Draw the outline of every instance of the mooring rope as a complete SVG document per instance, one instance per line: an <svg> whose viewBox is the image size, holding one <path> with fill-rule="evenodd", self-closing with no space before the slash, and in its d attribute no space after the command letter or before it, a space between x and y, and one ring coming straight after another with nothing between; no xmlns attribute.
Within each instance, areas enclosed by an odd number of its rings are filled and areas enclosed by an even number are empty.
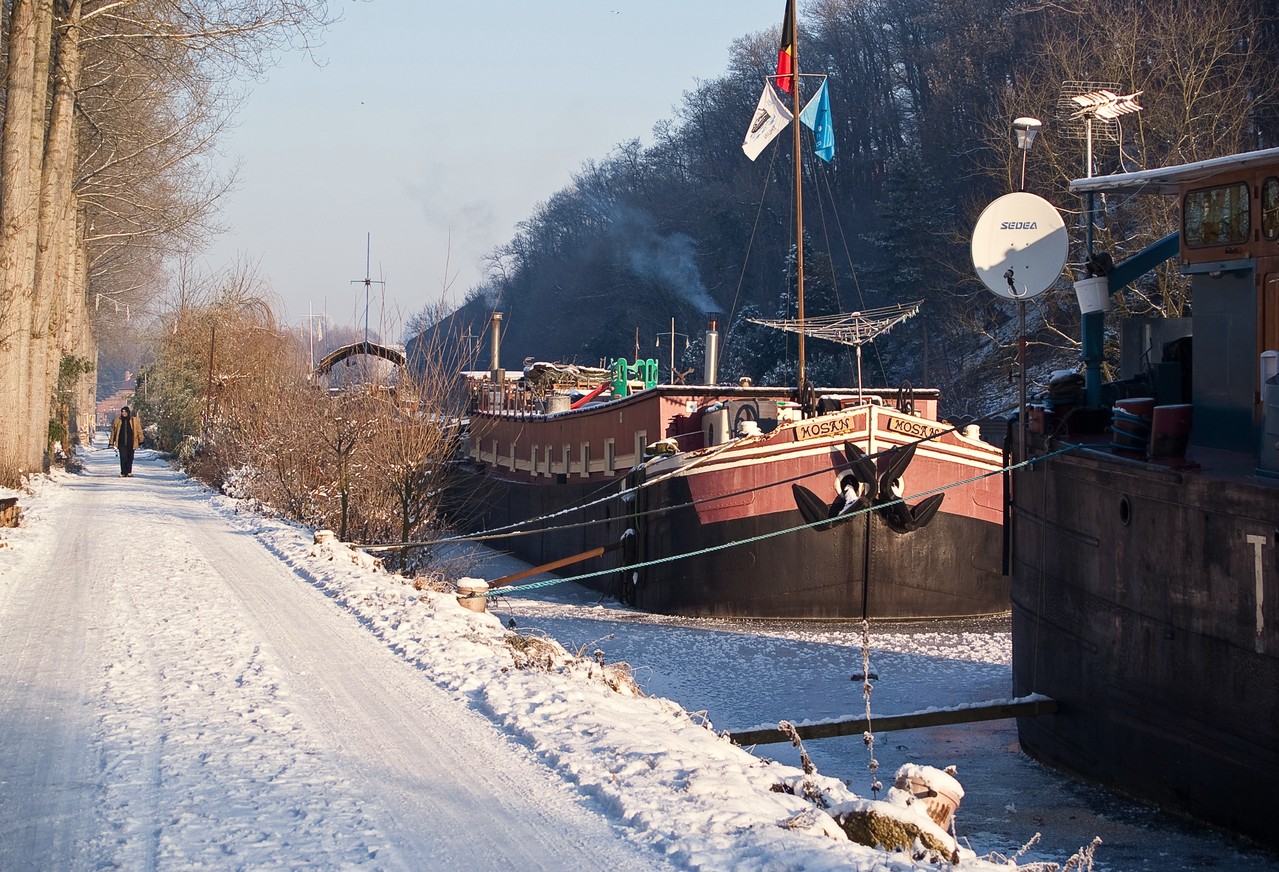
<svg viewBox="0 0 1279 872"><path fill-rule="evenodd" d="M518 535L552 532L560 528L539 528L527 531L515 532L532 524L562 516L608 502L614 499L622 499L645 488L682 474L713 459L729 448L738 447L760 439L765 433L758 436L745 436L716 447L714 451L683 466L633 487L588 502L567 507L557 511L477 533L445 537L417 542L382 544L353 544L352 547L370 550L422 547L463 542L479 542ZM645 466L650 461L646 461L635 468ZM568 525L567 529L581 525Z"/></svg>
<svg viewBox="0 0 1279 872"><path fill-rule="evenodd" d="M830 523L832 519L827 518L730 542L718 544L694 551L657 558L647 561L566 577L562 577L516 586L504 586L476 596L493 596L548 587L569 582L575 582L620 572L631 571L747 545ZM969 478L857 510L841 516L841 520L850 519L889 506L943 492L1040 462L1076 449L1078 446L1070 445L1047 454L976 475Z"/></svg>
<svg viewBox="0 0 1279 872"><path fill-rule="evenodd" d="M684 474L730 447L739 447L748 439L761 439L760 435L736 439L718 447L715 452L661 476L584 503L577 504L549 513L487 530L426 540L392 543L352 543L352 547L367 550L392 550L405 548L428 547L466 542L480 542L557 532L605 523L612 519L592 519L575 523L525 529L532 525L600 505L615 499L622 499L670 478ZM651 509L632 515L638 517L663 514L707 502L744 495L775 486L827 474L831 471L823 469L797 475L790 478L674 505ZM951 425L936 433L867 455L873 458L899 447L922 444L961 430L963 425Z"/></svg>
<svg viewBox="0 0 1279 872"><path fill-rule="evenodd" d="M863 741L867 749L868 755L867 769L871 777L870 788L875 798L884 787L878 777L879 762L875 756L875 739L872 727L871 696L873 689L871 682L869 621L867 617L863 617L861 624L862 686L866 718L866 729L863 733Z"/></svg>

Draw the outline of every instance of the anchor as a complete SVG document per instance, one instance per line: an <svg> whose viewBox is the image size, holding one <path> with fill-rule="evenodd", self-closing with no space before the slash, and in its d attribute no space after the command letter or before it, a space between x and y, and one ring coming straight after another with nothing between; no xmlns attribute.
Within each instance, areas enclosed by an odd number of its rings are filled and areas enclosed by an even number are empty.
<svg viewBox="0 0 1279 872"><path fill-rule="evenodd" d="M944 498L944 494L931 495L910 507L894 493L893 488L913 458L916 444L894 447L883 455L883 473L879 472L875 460L851 442L845 442L844 452L853 481L845 479L841 491L829 505L813 492L799 484L792 484L792 490L798 508L806 523L816 525L814 529L823 531L851 518L860 510L872 507L895 533L904 534L926 526L936 514Z"/></svg>

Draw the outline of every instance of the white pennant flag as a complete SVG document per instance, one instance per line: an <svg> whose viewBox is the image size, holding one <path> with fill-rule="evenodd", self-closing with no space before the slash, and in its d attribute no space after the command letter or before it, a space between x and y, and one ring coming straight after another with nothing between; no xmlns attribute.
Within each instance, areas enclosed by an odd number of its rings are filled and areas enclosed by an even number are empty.
<svg viewBox="0 0 1279 872"><path fill-rule="evenodd" d="M761 97L742 146L744 152L753 162L763 150L787 125L793 118L792 113L778 96L772 85L766 82Z"/></svg>

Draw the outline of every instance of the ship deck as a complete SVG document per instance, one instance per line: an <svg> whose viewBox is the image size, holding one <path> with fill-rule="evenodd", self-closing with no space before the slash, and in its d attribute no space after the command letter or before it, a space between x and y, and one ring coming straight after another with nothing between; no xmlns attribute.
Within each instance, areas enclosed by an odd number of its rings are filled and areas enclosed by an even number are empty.
<svg viewBox="0 0 1279 872"><path fill-rule="evenodd" d="M1251 452L1233 451L1195 446L1188 447L1184 457L1149 457L1133 451L1113 446L1109 434L1078 434L1045 438L1032 433L1028 447L1031 454L1047 453L1071 446L1078 446L1100 461L1111 463L1117 462L1155 470L1165 470L1178 473L1191 473L1210 478L1279 488L1279 475L1257 469L1255 454Z"/></svg>

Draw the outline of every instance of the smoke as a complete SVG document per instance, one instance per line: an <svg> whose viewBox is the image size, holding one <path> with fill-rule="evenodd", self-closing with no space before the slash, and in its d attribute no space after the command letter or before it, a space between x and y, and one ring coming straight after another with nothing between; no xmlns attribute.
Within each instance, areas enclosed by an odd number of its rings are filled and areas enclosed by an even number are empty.
<svg viewBox="0 0 1279 872"><path fill-rule="evenodd" d="M659 232L650 216L645 213L613 204L612 234L615 242L623 249L628 265L637 276L665 286L703 314L723 311L703 284L696 260L695 241L686 234L677 232L665 234Z"/></svg>
<svg viewBox="0 0 1279 872"><path fill-rule="evenodd" d="M695 258L694 240L684 233L675 233L665 236L652 236L635 244L628 254L630 266L638 276L656 281L667 285L703 314L720 311L720 307L710 295L702 282Z"/></svg>

